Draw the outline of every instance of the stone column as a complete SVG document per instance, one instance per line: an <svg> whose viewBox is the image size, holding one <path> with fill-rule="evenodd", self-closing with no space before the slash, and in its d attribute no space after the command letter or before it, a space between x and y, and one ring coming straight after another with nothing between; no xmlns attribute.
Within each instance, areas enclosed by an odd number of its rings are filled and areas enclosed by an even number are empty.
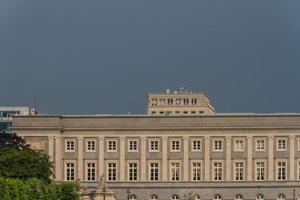
<svg viewBox="0 0 300 200"><path fill-rule="evenodd" d="M253 173L253 154L252 139L253 141L252 136L248 136L247 139L247 179L248 181L252 181Z"/></svg>
<svg viewBox="0 0 300 200"><path fill-rule="evenodd" d="M273 136L269 136L268 138L269 140L268 157L268 179L269 181L273 181L274 179L274 138Z"/></svg>
<svg viewBox="0 0 300 200"><path fill-rule="evenodd" d="M290 181L296 180L295 179L295 137L294 135L290 135L289 138L290 142L289 149L290 150L289 157L289 162L290 170L288 171L290 171L289 175L290 173Z"/></svg>
<svg viewBox="0 0 300 200"><path fill-rule="evenodd" d="M53 147L54 145L54 141L53 136L49 136L48 139L48 153L49 159L52 163L54 160L54 151Z"/></svg>
<svg viewBox="0 0 300 200"><path fill-rule="evenodd" d="M105 150L104 145L104 138L102 137L97 138L99 139L98 149L99 155L98 165L99 171L98 173L99 177L103 176L105 174L104 169L104 154Z"/></svg>
<svg viewBox="0 0 300 200"><path fill-rule="evenodd" d="M204 163L205 165L204 170L205 168L204 179L206 181L210 181L210 138L209 136L205 136L204 139L204 144L205 142L204 146L205 150L204 148Z"/></svg>
<svg viewBox="0 0 300 200"><path fill-rule="evenodd" d="M77 161L78 165L77 170L78 174L78 178L82 181L84 181L83 178L83 173L84 175L83 170L83 139L82 137L78 137L78 144L77 142L78 149L77 154L78 152L78 163Z"/></svg>
<svg viewBox="0 0 300 200"><path fill-rule="evenodd" d="M62 149L61 151L62 144L62 140L61 142L62 138L60 136L56 136L55 139L55 148L56 146L55 155L55 180L57 181L61 181L63 180L62 173Z"/></svg>
<svg viewBox="0 0 300 200"><path fill-rule="evenodd" d="M146 137L142 136L144 137L141 137L141 149L140 147L141 151L141 162L140 164L141 168L140 172L141 170L141 181L146 181L146 165L147 167L146 160L146 156L147 152L146 147Z"/></svg>
<svg viewBox="0 0 300 200"><path fill-rule="evenodd" d="M184 155L183 160L183 173L184 171L183 176L184 174L183 179L185 181L189 181L189 137L185 136L183 139L184 143L183 144L183 157Z"/></svg>
<svg viewBox="0 0 300 200"><path fill-rule="evenodd" d="M226 171L226 181L231 181L231 165L232 167L231 158L231 138L230 136L226 136L226 165L225 163Z"/></svg>
<svg viewBox="0 0 300 200"><path fill-rule="evenodd" d="M120 137L120 143L119 147L120 146L119 150L120 154L119 162L120 174L120 181L125 181L125 167L126 169L125 164L126 164L125 161L125 156L126 148L125 141L125 137Z"/></svg>
<svg viewBox="0 0 300 200"><path fill-rule="evenodd" d="M165 137L162 137L162 181L168 181L168 161L167 154L168 156L167 140L168 142L167 137L163 136Z"/></svg>

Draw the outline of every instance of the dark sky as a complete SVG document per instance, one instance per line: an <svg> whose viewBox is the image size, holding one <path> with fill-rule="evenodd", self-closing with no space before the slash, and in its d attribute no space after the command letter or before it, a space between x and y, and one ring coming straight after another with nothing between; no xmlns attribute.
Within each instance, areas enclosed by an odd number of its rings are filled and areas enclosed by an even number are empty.
<svg viewBox="0 0 300 200"><path fill-rule="evenodd" d="M209 94L217 112L255 112L259 113L278 112L300 112L300 0L251 0L247 1L235 0L74 0L0 0L0 71L1 75L0 92L0 105L22 106L32 105L36 95L38 111L57 114L133 113L145 113L146 94L151 91L163 91L167 88L176 89L181 85L187 86L191 89Z"/></svg>

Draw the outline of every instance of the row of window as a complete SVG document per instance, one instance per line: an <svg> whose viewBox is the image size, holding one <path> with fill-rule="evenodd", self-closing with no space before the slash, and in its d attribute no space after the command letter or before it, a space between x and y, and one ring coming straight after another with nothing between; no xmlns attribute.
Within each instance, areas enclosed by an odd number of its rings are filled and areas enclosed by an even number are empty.
<svg viewBox="0 0 300 200"><path fill-rule="evenodd" d="M220 138L220 139L214 137L212 145L212 151L217 152L222 152L224 149L224 139ZM160 152L160 139L149 139L149 152ZM181 152L181 139L170 139L170 152ZM278 138L276 141L276 151L287 151L287 147L288 147L286 138ZM245 151L245 140L241 138L242 139L234 139L234 148L233 146L234 151L241 152ZM191 151L202 151L202 139L191 139ZM255 139L255 151L266 151L266 139ZM107 152L117 152L117 139L108 139L107 142ZM128 152L138 152L139 140L128 140ZM96 140L86 140L86 152L96 152ZM65 152L75 152L75 140L71 139L72 140L66 140L65 145ZM298 146L300 151L300 140L298 140Z"/></svg>
<svg viewBox="0 0 300 200"><path fill-rule="evenodd" d="M194 111L173 111L175 112L171 111L167 110L168 111L151 111L151 114L155 115L156 114L164 114L168 115L175 114L203 114L204 112L203 110L197 111L199 112L192 110Z"/></svg>
<svg viewBox="0 0 300 200"><path fill-rule="evenodd" d="M149 101L151 101L151 106L166 105L197 105L197 98L166 98L168 99L163 98L157 99L158 98L153 98Z"/></svg>
<svg viewBox="0 0 300 200"><path fill-rule="evenodd" d="M286 195L281 193L277 196L277 200L284 200L286 199ZM244 199L243 195L239 194L237 194L234 196L234 200L242 200ZM151 194L149 200L159 200L159 199L158 195L154 194ZM213 196L213 200L222 200L222 196L220 194L216 194ZM256 196L256 200L264 200L265 198L263 194L257 194ZM174 194L171 196L171 200L180 200L180 196L176 194ZM131 194L129 197L129 200L138 200L137 196L135 194ZM192 199L197 200L201 200L200 195L194 193ZM299 197L298 200L300 199Z"/></svg>
<svg viewBox="0 0 300 200"><path fill-rule="evenodd" d="M233 162L233 181L246 181L246 166L244 160L237 160ZM224 181L224 172L225 168L223 160L213 160L212 163L212 181ZM181 161L170 161L169 172L169 181L182 181L182 168ZM148 181L161 181L161 167L159 161L152 161L148 163ZM203 181L203 168L201 160L192 160L191 163L191 174L190 181ZM255 166L254 173L256 181L265 181L267 177L266 160L255 160ZM107 181L118 181L118 161L108 161L106 164L106 175ZM277 160L276 163L276 180L280 181L284 181L288 179L287 172L288 174L287 164L287 160ZM128 162L127 169L127 181L138 181L140 168L139 167L139 163L134 161L135 162ZM65 179L69 181L73 181L76 179L75 174L75 161L70 161L65 163ZM96 162L86 162L86 181L96 181ZM300 180L300 160L298 163L298 180Z"/></svg>

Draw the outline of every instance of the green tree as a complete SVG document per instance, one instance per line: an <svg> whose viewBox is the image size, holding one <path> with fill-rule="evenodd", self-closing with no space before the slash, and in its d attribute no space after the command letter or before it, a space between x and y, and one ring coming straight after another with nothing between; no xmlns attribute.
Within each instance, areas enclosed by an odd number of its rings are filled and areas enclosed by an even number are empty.
<svg viewBox="0 0 300 200"><path fill-rule="evenodd" d="M27 145L25 139L21 137L14 133L8 133L4 131L2 132L0 132L0 152L3 149L8 148L12 148L16 149L21 150L29 149L29 145Z"/></svg>
<svg viewBox="0 0 300 200"><path fill-rule="evenodd" d="M7 148L0 150L0 176L8 178L15 178L25 180L32 178L36 178L47 182L51 182L49 178L52 174L52 163L49 161L48 156L42 153L29 149L24 150L20 150L12 148Z"/></svg>

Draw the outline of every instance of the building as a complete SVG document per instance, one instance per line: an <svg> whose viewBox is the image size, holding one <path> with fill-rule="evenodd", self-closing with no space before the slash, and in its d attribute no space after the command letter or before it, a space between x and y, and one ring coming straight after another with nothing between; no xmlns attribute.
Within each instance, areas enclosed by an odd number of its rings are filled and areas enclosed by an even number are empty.
<svg viewBox="0 0 300 200"><path fill-rule="evenodd" d="M33 108L27 107L6 107L0 106L0 132L4 131L8 132L12 124L12 118L13 116L22 115L33 115L35 114L35 110Z"/></svg>
<svg viewBox="0 0 300 200"><path fill-rule="evenodd" d="M148 93L147 113L151 115L188 115L211 114L215 113L214 107L212 106L208 97L204 94L199 92L195 92L189 91L182 87L180 87L179 91L170 92L168 88L165 93Z"/></svg>
<svg viewBox="0 0 300 200"><path fill-rule="evenodd" d="M237 200L256 199L260 200L269 199L283 200L300 198L300 114L204 114L198 115L189 114L173 115L101 115L73 116L64 115L56 116L18 116L13 119L13 130L19 135L24 136L32 147L48 154L54 163L54 180L61 181L75 181L79 179L82 185L91 190L96 188L98 177L104 175L110 188L115 192L118 200L126 200L128 195L130 200L175 200L182 199L190 192L196 194L194 199L213 200L233 199Z"/></svg>

